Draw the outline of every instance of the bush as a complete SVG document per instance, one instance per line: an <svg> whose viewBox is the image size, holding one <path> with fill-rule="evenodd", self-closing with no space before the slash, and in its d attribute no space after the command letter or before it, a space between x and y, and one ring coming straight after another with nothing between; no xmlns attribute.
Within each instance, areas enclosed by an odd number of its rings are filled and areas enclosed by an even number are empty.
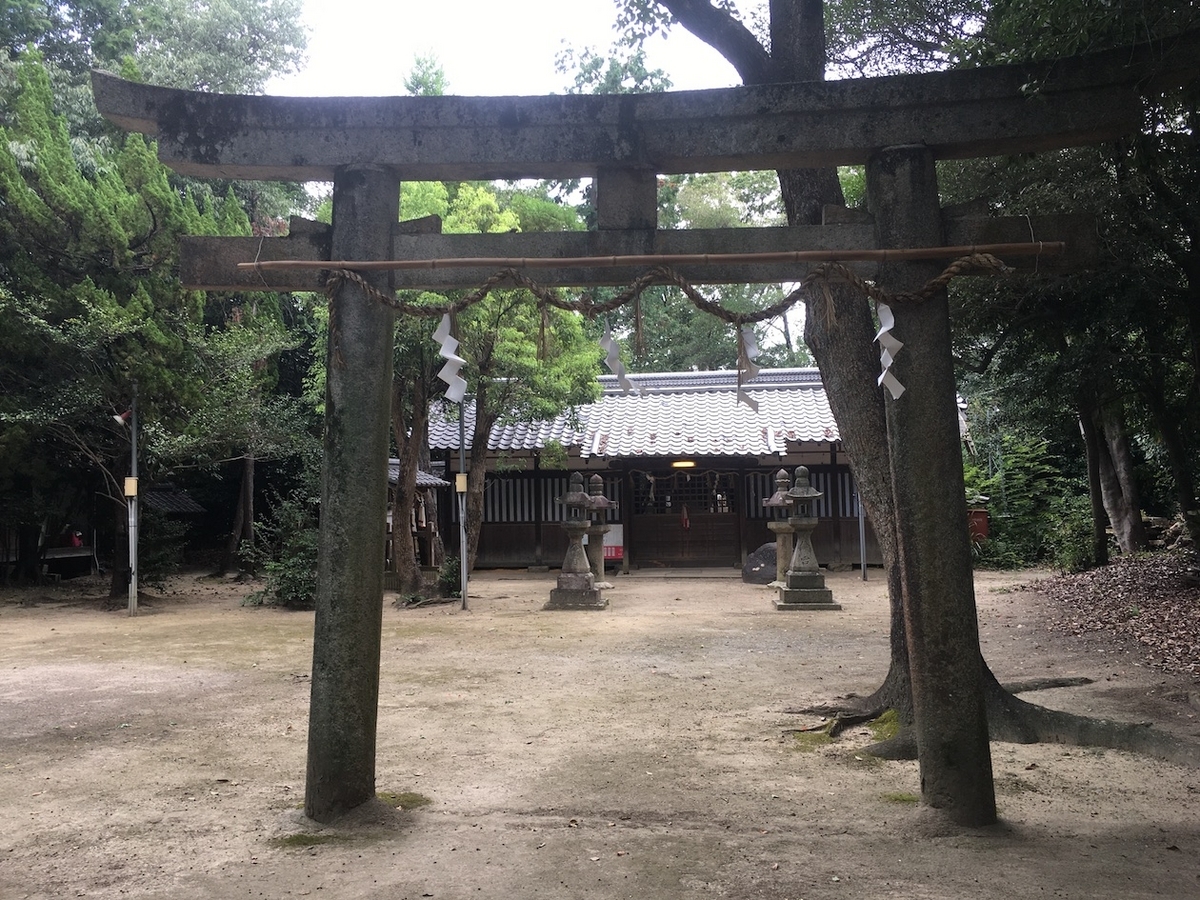
<svg viewBox="0 0 1200 900"><path fill-rule="evenodd" d="M181 566L188 535L189 527L185 522L170 518L143 503L139 505L138 556L138 573L140 582L159 589L163 588L167 577L178 572Z"/></svg>
<svg viewBox="0 0 1200 900"><path fill-rule="evenodd" d="M990 515L990 539L975 545L976 563L983 568L1007 569L1051 562L1066 570L1077 570L1090 555L1090 507L1086 493L1081 497L1055 464L1044 440L1007 433L1000 436L994 474L968 463L963 467L968 499L986 500Z"/></svg>
<svg viewBox="0 0 1200 900"><path fill-rule="evenodd" d="M459 557L447 556L438 570L437 585L440 596L451 597L461 597L461 565Z"/></svg>
<svg viewBox="0 0 1200 900"><path fill-rule="evenodd" d="M1086 495L1060 496L1053 505L1053 514L1055 522L1047 532L1046 541L1050 557L1057 569L1064 574L1079 572L1094 566L1096 561L1093 544L1093 528L1090 498Z"/></svg>
<svg viewBox="0 0 1200 900"><path fill-rule="evenodd" d="M277 605L292 609L315 609L317 583L318 519L316 505L303 491L297 490L285 498L277 498L273 507L258 529L259 541L253 552L255 560L266 580L264 588L249 596L246 602L251 605Z"/></svg>

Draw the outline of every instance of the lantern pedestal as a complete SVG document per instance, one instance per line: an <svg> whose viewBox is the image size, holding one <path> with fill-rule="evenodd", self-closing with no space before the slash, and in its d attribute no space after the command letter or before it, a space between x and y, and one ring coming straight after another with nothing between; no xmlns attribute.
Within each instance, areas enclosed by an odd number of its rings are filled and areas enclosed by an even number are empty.
<svg viewBox="0 0 1200 900"><path fill-rule="evenodd" d="M582 543L582 537L588 527L586 520L568 521L563 524L570 541L563 566L557 579L557 586L551 592L549 601L543 606L543 610L578 609L603 609L609 604L597 588Z"/></svg>
<svg viewBox="0 0 1200 900"><path fill-rule="evenodd" d="M812 543L812 534L818 524L818 517L810 513L813 500L823 495L811 486L808 469L802 466L796 469L792 486L786 495L794 507L796 513L786 520L793 534L793 549L783 585L779 589L779 598L774 602L777 610L842 610L841 604L833 602L831 590L825 587L824 577L820 570Z"/></svg>
<svg viewBox="0 0 1200 900"><path fill-rule="evenodd" d="M570 478L570 491L560 500L568 510L563 526L568 538L568 546L555 588L551 592L549 601L543 606L543 610L580 609L605 609L609 603L597 588L582 541L583 535L590 529L586 514L591 502L588 494L584 492L582 475L575 473Z"/></svg>

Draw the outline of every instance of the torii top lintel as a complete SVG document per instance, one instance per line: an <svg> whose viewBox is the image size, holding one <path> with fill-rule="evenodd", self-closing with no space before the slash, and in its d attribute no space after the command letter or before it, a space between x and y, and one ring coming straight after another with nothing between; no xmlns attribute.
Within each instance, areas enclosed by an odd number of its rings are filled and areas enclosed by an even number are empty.
<svg viewBox="0 0 1200 900"><path fill-rule="evenodd" d="M137 84L103 72L93 72L93 86L99 111L120 127L155 137L162 162L181 173L197 176L265 180L332 180L339 167L377 165L393 168L401 180L458 180L587 177L608 168L637 169L660 174L861 164L879 148L916 143L928 145L939 158L963 158L1042 150L1109 140L1138 129L1143 88L1195 76L1200 55L1200 30L1170 40L1046 63L840 81L794 83L687 92L607 96L307 98L210 94Z"/></svg>

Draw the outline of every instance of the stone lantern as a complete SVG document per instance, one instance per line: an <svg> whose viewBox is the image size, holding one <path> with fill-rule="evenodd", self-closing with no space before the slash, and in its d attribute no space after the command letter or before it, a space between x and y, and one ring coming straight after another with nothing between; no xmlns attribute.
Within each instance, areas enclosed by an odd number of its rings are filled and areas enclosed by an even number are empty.
<svg viewBox="0 0 1200 900"><path fill-rule="evenodd" d="M793 539L794 529L788 519L775 519L767 522L767 528L776 534L776 577L771 586L779 588L785 586L785 579L793 551ZM762 501L763 507L770 510L777 509L791 509L792 501L788 494L791 484L791 478L785 469L780 468L775 477L776 490L771 497Z"/></svg>
<svg viewBox="0 0 1200 900"><path fill-rule="evenodd" d="M603 495L603 477L594 473L589 480L588 485L590 522L586 532L588 539L586 551L590 567L598 589L605 589L613 586L605 581L604 545L603 538L611 529L606 520L606 512L617 507L617 502Z"/></svg>
<svg viewBox="0 0 1200 900"><path fill-rule="evenodd" d="M831 591L825 587L824 578L820 571L812 544L812 533L818 523L817 517L812 514L812 503L824 494L812 488L807 467L801 466L795 470L792 485L786 494L793 507L793 515L787 519L794 532L794 547L785 578L784 586L780 587L776 608L783 610L841 610L841 605L833 602Z"/></svg>
<svg viewBox="0 0 1200 900"><path fill-rule="evenodd" d="M568 537L568 545L563 564L557 579L557 585L543 609L603 609L608 605L597 588L581 539L588 529L591 497L584 489L582 473L575 472L570 476L569 491L558 500L566 507L566 516L563 525Z"/></svg>

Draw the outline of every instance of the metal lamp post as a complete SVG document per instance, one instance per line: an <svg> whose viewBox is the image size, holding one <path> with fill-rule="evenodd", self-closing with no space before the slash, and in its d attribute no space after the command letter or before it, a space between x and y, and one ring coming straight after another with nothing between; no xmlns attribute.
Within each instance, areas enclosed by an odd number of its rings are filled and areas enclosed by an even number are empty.
<svg viewBox="0 0 1200 900"><path fill-rule="evenodd" d="M114 415L113 418L122 424L128 424L130 431L130 448L131 452L130 475L124 479L124 494L127 505L127 528L129 563L128 616L137 616L138 554L138 419L137 407L138 393L137 384L135 380L132 386L132 399L127 423L124 415Z"/></svg>

